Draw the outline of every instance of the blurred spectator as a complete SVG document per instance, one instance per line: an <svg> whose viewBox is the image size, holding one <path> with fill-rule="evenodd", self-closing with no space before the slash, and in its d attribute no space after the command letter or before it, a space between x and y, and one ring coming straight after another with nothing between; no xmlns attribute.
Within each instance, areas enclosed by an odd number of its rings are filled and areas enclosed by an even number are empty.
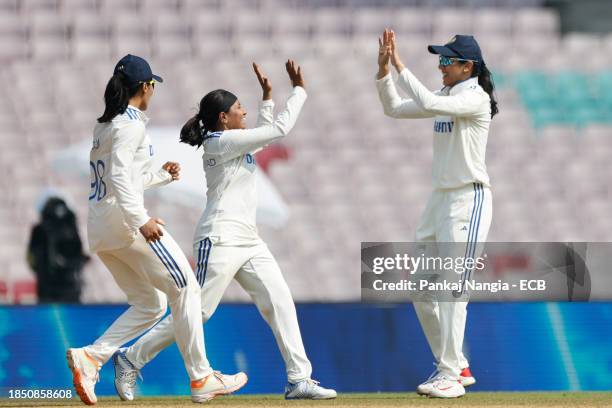
<svg viewBox="0 0 612 408"><path fill-rule="evenodd" d="M41 211L41 222L32 228L28 251L28 263L36 274L38 283L37 287L39 303L54 302L79 302L82 284L81 275L83 266L90 258L83 252L81 240L79 236L75 214L67 205L63 199L56 197L50 197L45 203Z"/></svg>

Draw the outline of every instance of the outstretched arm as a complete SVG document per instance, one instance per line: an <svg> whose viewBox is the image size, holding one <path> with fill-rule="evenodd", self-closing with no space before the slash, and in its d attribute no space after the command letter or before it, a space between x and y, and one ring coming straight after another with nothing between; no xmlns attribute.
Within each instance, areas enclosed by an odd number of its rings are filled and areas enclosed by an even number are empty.
<svg viewBox="0 0 612 408"><path fill-rule="evenodd" d="M300 67L290 60L285 65L293 87L294 87L288 99L284 110L273 120L271 100L264 100L260 112L260 121L264 124L253 129L236 129L224 131L219 139L220 151L221 156L228 159L252 152L271 143L287 135L294 126L307 96ZM259 70L255 69L263 89L263 84L260 76L265 79ZM266 91L264 88L264 96Z"/></svg>
<svg viewBox="0 0 612 408"><path fill-rule="evenodd" d="M411 97L418 106L424 111L433 115L470 116L480 113L488 109L486 105L487 101L484 95L473 90L468 90L455 95L440 95L432 92L425 87L405 66L401 60L397 49L395 32L386 30L388 34L389 51L391 52L391 62L399 74L398 83Z"/></svg>
<svg viewBox="0 0 612 408"><path fill-rule="evenodd" d="M294 126L304 103L307 97L306 91L301 86L296 86L290 95L285 108L271 124L267 124L263 126L251 129L237 129L224 131L219 139L220 149L220 153L224 158L228 159L252 152L273 142L286 136Z"/></svg>
<svg viewBox="0 0 612 408"><path fill-rule="evenodd" d="M398 82L412 97L417 105L425 111L435 115L445 115L462 117L476 115L488 109L486 97L474 89L460 92L456 95L443 96L430 92L412 73L409 69L405 68L399 73Z"/></svg>

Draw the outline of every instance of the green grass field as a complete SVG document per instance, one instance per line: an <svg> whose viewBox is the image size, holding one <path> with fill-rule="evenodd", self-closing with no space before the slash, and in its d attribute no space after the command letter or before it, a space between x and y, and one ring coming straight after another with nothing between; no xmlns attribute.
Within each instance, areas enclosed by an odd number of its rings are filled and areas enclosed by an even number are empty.
<svg viewBox="0 0 612 408"><path fill-rule="evenodd" d="M321 406L328 407L466 407L474 408L487 407L612 407L612 392L518 392L514 393L504 392L472 392L461 398L452 400L431 399L411 393L349 394L340 395L336 400L326 401L286 401L279 395L234 396L220 397L207 404L208 406L237 407L290 407L295 408ZM99 407L154 407L194 406L188 397L179 398L175 397L140 398L133 402L120 402L116 397L104 397L97 402ZM0 399L0 406L13 407L46 407L69 406L85 406L76 400L67 402L33 401L19 401L4 399Z"/></svg>

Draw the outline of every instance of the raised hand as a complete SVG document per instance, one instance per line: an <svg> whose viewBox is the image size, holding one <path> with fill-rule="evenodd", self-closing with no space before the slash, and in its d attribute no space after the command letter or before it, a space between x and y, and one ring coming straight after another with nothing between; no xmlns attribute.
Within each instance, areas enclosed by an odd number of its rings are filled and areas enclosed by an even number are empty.
<svg viewBox="0 0 612 408"><path fill-rule="evenodd" d="M390 54L388 51L387 47L384 42L384 40L380 37L379 36L378 43L379 41L378 63L379 67L382 68L388 68L389 63L390 59Z"/></svg>
<svg viewBox="0 0 612 408"><path fill-rule="evenodd" d="M299 86L305 89L304 80L301 71L301 67L294 62L293 60L289 59L286 63L286 69L290 78L293 87Z"/></svg>
<svg viewBox="0 0 612 408"><path fill-rule="evenodd" d="M389 73L389 63L391 56L390 31L387 29L385 29L382 36L378 38L379 46L378 60L379 70L377 77L379 80L385 76Z"/></svg>
<svg viewBox="0 0 612 408"><path fill-rule="evenodd" d="M253 61L253 68L260 84L262 88L263 94L263 100L268 100L272 98L272 87L270 82L267 76L263 74L258 64Z"/></svg>
<svg viewBox="0 0 612 408"><path fill-rule="evenodd" d="M401 60L399 56L399 52L398 52L395 32L392 30L384 30L388 32L388 48L390 52L391 56L391 62L398 72L401 72L405 67Z"/></svg>

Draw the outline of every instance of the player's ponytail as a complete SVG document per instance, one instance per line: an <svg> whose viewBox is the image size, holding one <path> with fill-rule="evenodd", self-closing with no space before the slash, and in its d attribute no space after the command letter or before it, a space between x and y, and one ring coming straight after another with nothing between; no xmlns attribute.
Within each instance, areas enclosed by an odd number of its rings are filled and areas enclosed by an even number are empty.
<svg viewBox="0 0 612 408"><path fill-rule="evenodd" d="M202 126L198 115L196 115L189 119L183 126L180 133L180 142L186 143L192 146L200 147L203 144L205 132Z"/></svg>
<svg viewBox="0 0 612 408"><path fill-rule="evenodd" d="M499 111L497 102L495 98L494 92L495 88L492 78L491 73L488 69L484 61L478 64L478 68L475 72L478 77L478 83L489 96L490 97L491 113L491 118L496 115Z"/></svg>
<svg viewBox="0 0 612 408"><path fill-rule="evenodd" d="M223 112L227 113L238 98L230 92L222 89L219 89L214 91L210 92L201 99L198 113L187 121L182 128L180 134L180 142L186 143L192 146L200 147L207 138L211 137L209 133L217 130L217 125L219 118L219 114Z"/></svg>
<svg viewBox="0 0 612 408"><path fill-rule="evenodd" d="M97 119L99 123L110 122L116 116L124 113L129 103L129 99L137 93L141 85L138 82L131 84L127 79L123 73L119 72L111 77L107 84L104 95L105 106L105 110L102 116Z"/></svg>

